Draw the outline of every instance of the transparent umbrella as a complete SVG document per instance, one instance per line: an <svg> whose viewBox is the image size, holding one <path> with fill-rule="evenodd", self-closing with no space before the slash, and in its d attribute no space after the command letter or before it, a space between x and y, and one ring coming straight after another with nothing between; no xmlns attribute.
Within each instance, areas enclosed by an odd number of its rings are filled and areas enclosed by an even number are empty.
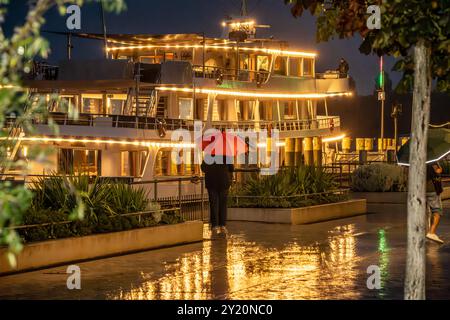
<svg viewBox="0 0 450 320"><path fill-rule="evenodd" d="M435 129L429 129L428 133L427 150L427 163L435 162L440 160L450 153L450 130L442 128ZM409 165L410 145L410 140L407 141L399 150L397 153L397 160L399 165Z"/></svg>

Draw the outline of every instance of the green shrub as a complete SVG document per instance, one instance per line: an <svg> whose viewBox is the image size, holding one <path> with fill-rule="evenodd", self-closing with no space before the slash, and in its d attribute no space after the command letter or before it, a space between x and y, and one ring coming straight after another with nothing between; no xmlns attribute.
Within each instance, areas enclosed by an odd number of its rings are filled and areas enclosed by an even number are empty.
<svg viewBox="0 0 450 320"><path fill-rule="evenodd" d="M406 178L402 167L396 165L383 163L377 163L375 164L363 165L356 169L351 176L351 188L353 191L364 192L375 192L406 191Z"/></svg>
<svg viewBox="0 0 450 320"><path fill-rule="evenodd" d="M135 187L127 184L115 183L105 178L90 181L88 176L79 175L74 177L54 175L48 178L39 178L32 185L33 198L31 207L23 216L23 225L38 225L47 223L50 225L19 229L19 233L25 241L38 241L75 236L83 236L93 234L120 231L163 224L181 223L183 219L174 212L161 213L159 204L150 201L146 192L142 187ZM70 222L70 214L77 204L75 189L85 205L86 210L83 220L71 221L70 223L58 224L60 222ZM147 211L154 211L149 214L127 216L123 214Z"/></svg>
<svg viewBox="0 0 450 320"><path fill-rule="evenodd" d="M323 169L310 166L300 166L295 168L282 168L276 175L260 176L253 176L243 183L233 187L230 194L229 206L248 207L282 208L299 207L339 201L343 199L343 195L334 193L315 195L310 194L322 193L337 189L338 185L332 175L325 172ZM308 194L312 196L304 197Z"/></svg>
<svg viewBox="0 0 450 320"><path fill-rule="evenodd" d="M174 224L184 222L184 219L180 216L179 216L175 210L173 211L167 211L162 214L160 223L163 224Z"/></svg>
<svg viewBox="0 0 450 320"><path fill-rule="evenodd" d="M142 188L138 188L127 184L119 183L114 184L110 184L108 187L108 201L110 206L115 213L120 214L134 212L138 212L146 210L150 203L147 192Z"/></svg>
<svg viewBox="0 0 450 320"><path fill-rule="evenodd" d="M19 234L28 241L32 241L53 239L75 235L73 234L70 224L66 223L62 224L58 224L58 223L68 221L68 213L63 211L54 211L50 209L42 209L38 210L34 209L29 209L24 216L23 225L32 225L57 223L55 225L48 225L23 229L19 229Z"/></svg>
<svg viewBox="0 0 450 320"><path fill-rule="evenodd" d="M95 178L91 183L89 176L84 175L72 176L60 176L55 174L49 177L40 177L34 181L31 188L34 194L31 206L35 209L45 209L64 210L70 213L77 205L77 191L82 200L87 207L87 212L106 212L114 214L110 207L108 202L109 192L109 185L108 180Z"/></svg>

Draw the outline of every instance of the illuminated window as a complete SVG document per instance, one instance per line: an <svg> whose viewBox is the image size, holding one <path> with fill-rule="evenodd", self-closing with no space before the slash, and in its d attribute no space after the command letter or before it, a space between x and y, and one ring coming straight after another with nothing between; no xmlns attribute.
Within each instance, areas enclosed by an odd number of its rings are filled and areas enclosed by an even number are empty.
<svg viewBox="0 0 450 320"><path fill-rule="evenodd" d="M52 111L59 112L65 112L63 113L69 112L73 112L74 108L76 108L76 101L74 96L60 96L57 107Z"/></svg>
<svg viewBox="0 0 450 320"><path fill-rule="evenodd" d="M263 55L258 55L257 58L257 71L269 71L270 66L269 65L269 56Z"/></svg>
<svg viewBox="0 0 450 320"><path fill-rule="evenodd" d="M175 60L176 58L176 54L172 52L165 52L164 55L164 61L171 60Z"/></svg>
<svg viewBox="0 0 450 320"><path fill-rule="evenodd" d="M83 98L82 111L84 113L100 114L102 109L102 99L100 98Z"/></svg>
<svg viewBox="0 0 450 320"><path fill-rule="evenodd" d="M303 61L303 76L312 76L313 68L313 59L304 58Z"/></svg>
<svg viewBox="0 0 450 320"><path fill-rule="evenodd" d="M58 154L58 172L66 174L78 174L99 175L101 171L101 150L85 150L63 149L59 149Z"/></svg>
<svg viewBox="0 0 450 320"><path fill-rule="evenodd" d="M273 120L273 105L272 101L261 101L259 102L259 106L260 112L259 110L261 120L266 121Z"/></svg>
<svg viewBox="0 0 450 320"><path fill-rule="evenodd" d="M296 119L296 115L295 104L293 101L286 101L288 102L283 102L284 118L285 120L289 120Z"/></svg>
<svg viewBox="0 0 450 320"><path fill-rule="evenodd" d="M142 176L144 167L145 167L145 163L147 159L147 155L148 155L147 151L122 151L121 154L121 176L129 176L138 177Z"/></svg>
<svg viewBox="0 0 450 320"><path fill-rule="evenodd" d="M286 69L287 59L288 58L279 56L275 59L274 68L274 74L281 75L286 75Z"/></svg>
<svg viewBox="0 0 450 320"><path fill-rule="evenodd" d="M241 53L239 56L239 69L242 70L249 70L249 55L247 54Z"/></svg>
<svg viewBox="0 0 450 320"><path fill-rule="evenodd" d="M123 110L125 105L125 100L117 99L109 99L109 110L110 114L116 114L114 115L123 114Z"/></svg>
<svg viewBox="0 0 450 320"><path fill-rule="evenodd" d="M193 119L193 99L191 98L179 98L179 118L182 119Z"/></svg>
<svg viewBox="0 0 450 320"><path fill-rule="evenodd" d="M301 72L300 67L300 59L298 58L289 57L289 75L292 76L300 76Z"/></svg>
<svg viewBox="0 0 450 320"><path fill-rule="evenodd" d="M187 161L179 165L172 161L172 149L169 148L159 149L155 160L154 173L155 176L178 176L199 174L200 169L198 164L195 164L193 151L185 151L188 153L184 156L183 154L184 150L180 152L180 156Z"/></svg>
<svg viewBox="0 0 450 320"><path fill-rule="evenodd" d="M155 56L141 56L140 58L139 56L139 61L142 63L152 64L155 63Z"/></svg>

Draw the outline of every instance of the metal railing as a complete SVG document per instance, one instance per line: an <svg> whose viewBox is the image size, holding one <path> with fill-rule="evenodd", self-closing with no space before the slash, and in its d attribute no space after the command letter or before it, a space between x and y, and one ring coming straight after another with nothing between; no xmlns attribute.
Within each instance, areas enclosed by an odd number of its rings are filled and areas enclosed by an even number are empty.
<svg viewBox="0 0 450 320"><path fill-rule="evenodd" d="M59 67L54 65L52 65L42 62L36 62L34 61L30 72L26 76L27 79L34 80L56 80L58 76Z"/></svg>
<svg viewBox="0 0 450 320"><path fill-rule="evenodd" d="M256 82L261 84L267 81L270 76L270 72L262 70L258 71L254 70L227 68L211 66L193 65L194 76L198 78L206 78L220 80L246 81L249 82Z"/></svg>
<svg viewBox="0 0 450 320"><path fill-rule="evenodd" d="M153 117L120 115L90 114L82 113L75 119L64 113L50 113L49 115L54 122L59 125L95 126L104 127L122 128L145 129L156 130L162 123L167 130L174 130L179 128L183 128L193 130L193 122L180 119L161 119ZM48 124L48 119L33 120L33 124Z"/></svg>
<svg viewBox="0 0 450 320"><path fill-rule="evenodd" d="M27 174L19 173L15 172L9 172L4 174L0 174L3 179L1 180L7 181L18 184L28 184L32 183L37 178L51 178L55 176L51 174ZM125 183L130 184L137 178L133 176L122 176L108 177L93 175L89 175L82 173L83 176L88 176L90 184L96 179L103 180L107 180L108 182L115 183ZM76 172L75 174L65 174L66 177L78 177Z"/></svg>
<svg viewBox="0 0 450 320"><path fill-rule="evenodd" d="M194 122L198 120L171 119L167 118L163 119L152 117L139 116L117 115L93 114L82 113L75 119L64 113L55 113L53 112L48 115L56 124L65 126L74 125L79 126L123 128L158 130L162 126L167 130L186 129L190 131L194 131ZM253 130L262 129L277 129L280 131L294 131L324 129L329 129L340 126L340 117L336 116L321 116L320 118L304 120L267 120L211 121L212 128L221 129ZM49 118L45 119L34 119L31 123L44 125L48 124ZM15 118L8 118L5 123L9 126L14 124ZM203 127L207 123L203 122Z"/></svg>
<svg viewBox="0 0 450 320"><path fill-rule="evenodd" d="M314 76L318 79L342 79L349 78L349 77L348 73L340 73L339 71L335 70L331 70L324 72L320 73L316 72Z"/></svg>
<svg viewBox="0 0 450 320"><path fill-rule="evenodd" d="M208 195L205 189L204 180L204 176L193 175L195 176L159 178L150 180L135 181L130 184L135 185L146 185L153 188L151 197L153 201L158 202L162 208L170 208L175 206L180 208L180 214L186 221L199 220L209 220L208 199ZM167 184L170 183L177 183L177 194L172 196L162 196L159 192L161 184ZM183 194L182 182L187 182L195 184L200 184L200 194L195 193Z"/></svg>
<svg viewBox="0 0 450 320"><path fill-rule="evenodd" d="M211 123L212 127L219 129L225 129L230 128L239 130L272 129L277 129L280 131L299 131L304 130L327 129L340 126L340 117L336 116L324 116L316 119L300 120L263 120L257 121L253 120L235 121L212 121Z"/></svg>

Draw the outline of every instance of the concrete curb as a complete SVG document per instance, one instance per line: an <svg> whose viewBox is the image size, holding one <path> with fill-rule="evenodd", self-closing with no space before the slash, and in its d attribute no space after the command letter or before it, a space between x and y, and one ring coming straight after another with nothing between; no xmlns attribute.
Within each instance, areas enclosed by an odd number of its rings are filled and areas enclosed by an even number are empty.
<svg viewBox="0 0 450 320"><path fill-rule="evenodd" d="M334 203L298 208L228 208L228 220L233 221L247 221L271 223L298 224L307 224L354 216L367 213L366 199L357 199Z"/></svg>
<svg viewBox="0 0 450 320"><path fill-rule="evenodd" d="M351 192L349 196L353 199L367 199L367 208L368 212L374 213L390 211L395 212L407 212L407 192ZM441 195L441 199L444 200L450 199L450 187L444 187L444 191Z"/></svg>
<svg viewBox="0 0 450 320"><path fill-rule="evenodd" d="M135 229L132 230L85 236L51 240L27 244L17 258L18 262L16 270L11 268L6 258L6 248L0 248L0 275L65 264L72 262L105 257L146 250L201 241L203 240L203 221L190 221L177 224Z"/></svg>

